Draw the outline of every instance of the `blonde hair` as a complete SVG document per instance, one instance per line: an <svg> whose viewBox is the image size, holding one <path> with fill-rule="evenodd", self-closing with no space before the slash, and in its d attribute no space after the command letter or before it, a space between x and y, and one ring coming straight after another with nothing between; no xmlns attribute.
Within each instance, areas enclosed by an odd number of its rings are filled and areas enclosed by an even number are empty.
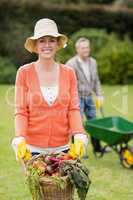
<svg viewBox="0 0 133 200"><path fill-rule="evenodd" d="M51 37L58 39L57 40L58 49L63 48L65 47L63 46L62 45L63 42L62 37L58 36L60 37L56 37L50 36ZM31 41L31 46L33 50L33 52L37 53L36 45L37 41L39 38L38 39ZM45 37L44 35L43 37Z"/></svg>

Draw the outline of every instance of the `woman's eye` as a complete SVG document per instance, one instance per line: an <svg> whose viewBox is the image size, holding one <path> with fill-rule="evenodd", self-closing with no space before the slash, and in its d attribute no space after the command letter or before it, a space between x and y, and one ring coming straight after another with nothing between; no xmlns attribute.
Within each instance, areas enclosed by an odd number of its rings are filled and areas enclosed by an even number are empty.
<svg viewBox="0 0 133 200"><path fill-rule="evenodd" d="M56 43L57 40L53 38L52 38L48 40L46 40L42 38L43 39L39 39L38 42L41 43L48 43L46 42L51 43Z"/></svg>
<svg viewBox="0 0 133 200"><path fill-rule="evenodd" d="M45 41L42 39L38 41L41 43L43 43Z"/></svg>
<svg viewBox="0 0 133 200"><path fill-rule="evenodd" d="M50 42L55 43L57 41L55 39L51 39Z"/></svg>

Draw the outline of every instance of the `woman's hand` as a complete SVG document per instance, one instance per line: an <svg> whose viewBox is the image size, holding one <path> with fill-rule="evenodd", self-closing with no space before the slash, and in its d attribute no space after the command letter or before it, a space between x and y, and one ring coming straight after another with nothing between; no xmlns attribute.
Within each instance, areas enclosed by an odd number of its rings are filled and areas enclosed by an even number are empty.
<svg viewBox="0 0 133 200"><path fill-rule="evenodd" d="M31 158L31 154L29 150L27 149L26 144L25 138L21 136L17 136L19 137L16 137L13 139L11 144L15 152L16 158L16 160L20 160L23 159L25 161L29 160Z"/></svg>
<svg viewBox="0 0 133 200"><path fill-rule="evenodd" d="M86 150L87 150L88 143L88 139L86 135L84 134L75 134L72 139L72 141L70 145L70 148L69 155L74 158L78 158L76 157L81 158L87 156L86 154L87 154Z"/></svg>

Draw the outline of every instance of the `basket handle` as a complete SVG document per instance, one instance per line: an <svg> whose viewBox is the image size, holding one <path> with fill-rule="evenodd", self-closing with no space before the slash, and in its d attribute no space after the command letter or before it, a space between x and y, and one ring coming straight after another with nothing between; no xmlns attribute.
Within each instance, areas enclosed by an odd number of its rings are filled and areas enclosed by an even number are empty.
<svg viewBox="0 0 133 200"><path fill-rule="evenodd" d="M23 159L20 159L20 163L22 168L22 170L24 173L25 175L26 173L26 167L25 163Z"/></svg>

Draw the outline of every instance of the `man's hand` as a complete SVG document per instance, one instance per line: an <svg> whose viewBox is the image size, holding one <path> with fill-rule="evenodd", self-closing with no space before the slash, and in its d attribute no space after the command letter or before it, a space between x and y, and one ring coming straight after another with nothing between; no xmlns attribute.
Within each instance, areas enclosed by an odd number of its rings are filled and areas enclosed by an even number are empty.
<svg viewBox="0 0 133 200"><path fill-rule="evenodd" d="M15 137L12 141L12 146L15 152L16 158L16 160L20 160L23 159L25 161L29 160L31 158L31 154L29 150L27 149L26 144L24 137L20 136L19 137Z"/></svg>
<svg viewBox="0 0 133 200"><path fill-rule="evenodd" d="M104 98L103 96L97 96L96 99L96 103L95 101L96 105L96 109L99 109L103 106Z"/></svg>

